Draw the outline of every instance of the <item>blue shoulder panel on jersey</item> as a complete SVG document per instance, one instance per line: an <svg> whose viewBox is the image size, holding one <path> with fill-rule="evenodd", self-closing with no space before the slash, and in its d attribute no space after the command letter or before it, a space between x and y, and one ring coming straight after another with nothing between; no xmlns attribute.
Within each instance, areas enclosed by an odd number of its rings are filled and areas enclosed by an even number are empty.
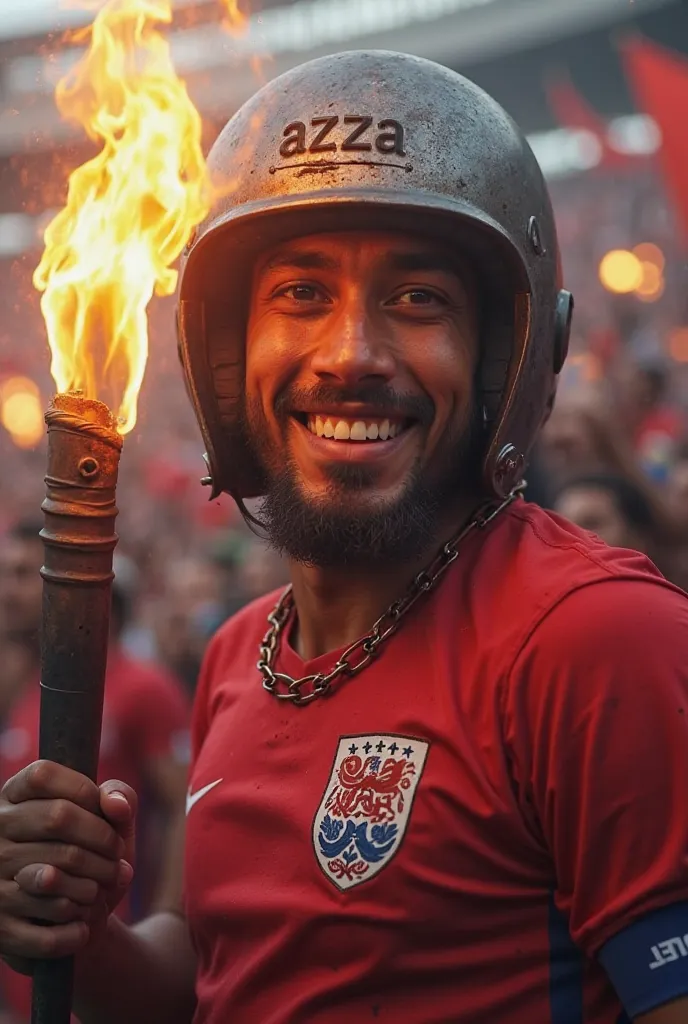
<svg viewBox="0 0 688 1024"><path fill-rule="evenodd" d="M682 902L651 912L609 940L599 952L599 960L606 971L628 1015L632 1018L682 996L688 996L688 902Z"/></svg>

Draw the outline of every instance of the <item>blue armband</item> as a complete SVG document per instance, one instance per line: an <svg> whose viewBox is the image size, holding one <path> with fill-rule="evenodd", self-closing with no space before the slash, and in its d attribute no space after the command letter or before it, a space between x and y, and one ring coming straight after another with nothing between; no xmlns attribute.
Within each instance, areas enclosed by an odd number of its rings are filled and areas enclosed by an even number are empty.
<svg viewBox="0 0 688 1024"><path fill-rule="evenodd" d="M606 971L628 1015L633 1018L680 997L688 995L688 902L682 902L651 912L628 927L604 944L597 957Z"/></svg>

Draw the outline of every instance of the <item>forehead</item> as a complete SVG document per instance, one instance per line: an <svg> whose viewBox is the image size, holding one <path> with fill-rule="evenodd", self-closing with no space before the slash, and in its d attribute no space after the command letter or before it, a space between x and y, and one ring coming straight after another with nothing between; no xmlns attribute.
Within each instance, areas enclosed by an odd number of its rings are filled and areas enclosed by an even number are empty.
<svg viewBox="0 0 688 1024"><path fill-rule="evenodd" d="M290 266L317 269L342 271L365 264L366 269L377 264L384 270L444 272L466 281L470 276L470 270L462 257L441 243L425 236L404 232L342 231L329 233L306 235L280 244L266 251L256 267L257 274L266 273Z"/></svg>

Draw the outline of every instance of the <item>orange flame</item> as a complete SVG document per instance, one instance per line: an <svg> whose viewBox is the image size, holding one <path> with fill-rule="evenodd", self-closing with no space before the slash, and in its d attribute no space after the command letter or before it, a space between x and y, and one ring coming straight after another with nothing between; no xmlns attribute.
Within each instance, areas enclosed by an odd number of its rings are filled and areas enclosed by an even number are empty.
<svg viewBox="0 0 688 1024"><path fill-rule="evenodd" d="M219 0L224 9L226 18L226 27L233 32L240 33L246 30L248 26L248 17L239 9L239 0Z"/></svg>
<svg viewBox="0 0 688 1024"><path fill-rule="evenodd" d="M172 267L194 228L209 211L210 187L201 145L201 120L173 66L168 42L159 27L172 22L171 0L105 0L88 33L88 47L82 59L57 87L55 100L62 115L79 123L93 140L103 145L99 153L70 175L67 204L45 230L45 251L34 275L34 285L43 293L41 303L52 355L51 371L59 391L81 389L86 396L106 401L116 413L122 434L133 429L148 352L147 307L153 295L172 295L178 276Z"/></svg>

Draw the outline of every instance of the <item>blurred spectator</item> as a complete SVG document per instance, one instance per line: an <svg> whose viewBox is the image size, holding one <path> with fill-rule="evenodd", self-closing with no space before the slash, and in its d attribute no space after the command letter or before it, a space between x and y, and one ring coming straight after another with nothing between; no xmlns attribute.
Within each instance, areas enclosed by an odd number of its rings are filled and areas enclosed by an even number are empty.
<svg viewBox="0 0 688 1024"><path fill-rule="evenodd" d="M617 407L622 425L631 441L642 467L648 475L659 482L666 480L677 443L685 430L685 418L669 398L669 374L666 360L659 357L642 357L634 361L627 356L619 362L614 376L617 392Z"/></svg>
<svg viewBox="0 0 688 1024"><path fill-rule="evenodd" d="M677 521L684 524L686 536L683 541L667 547L663 554L663 564L666 572L671 580L688 592L688 438L676 449L676 459L671 469L668 481L668 498Z"/></svg>
<svg viewBox="0 0 688 1024"><path fill-rule="evenodd" d="M107 670L99 771L99 779L119 778L138 791L140 802L136 885L119 913L133 919L166 902L169 876L166 863L166 832L183 812L188 758L188 700L176 680L157 666L132 659L121 647L120 640L130 614L136 571L120 561L120 574L127 584L114 584L110 646ZM38 535L39 523L22 520L0 538L0 656L4 657L6 643L25 651L21 674L14 673L11 694L4 694L5 711L0 738L0 784L38 757L40 648L39 635L43 590L39 573L44 551ZM28 1020L30 1001L30 982L1 965L0 991L20 1020Z"/></svg>
<svg viewBox="0 0 688 1024"><path fill-rule="evenodd" d="M154 636L158 658L183 682L189 693L194 691L201 662L207 642L228 615L224 599L223 577L219 568L210 558L199 555L189 555L168 561L164 571L162 593L156 604L154 616Z"/></svg>
<svg viewBox="0 0 688 1024"><path fill-rule="evenodd" d="M651 555L653 523L651 510L644 494L632 483L622 477L606 473L593 473L572 478L560 490L554 502L554 510L583 529L594 533L611 546L630 548Z"/></svg>
<svg viewBox="0 0 688 1024"><path fill-rule="evenodd" d="M264 594L287 585L288 581L287 566L282 556L267 544L254 537L238 567L239 592L241 604L247 603Z"/></svg>

